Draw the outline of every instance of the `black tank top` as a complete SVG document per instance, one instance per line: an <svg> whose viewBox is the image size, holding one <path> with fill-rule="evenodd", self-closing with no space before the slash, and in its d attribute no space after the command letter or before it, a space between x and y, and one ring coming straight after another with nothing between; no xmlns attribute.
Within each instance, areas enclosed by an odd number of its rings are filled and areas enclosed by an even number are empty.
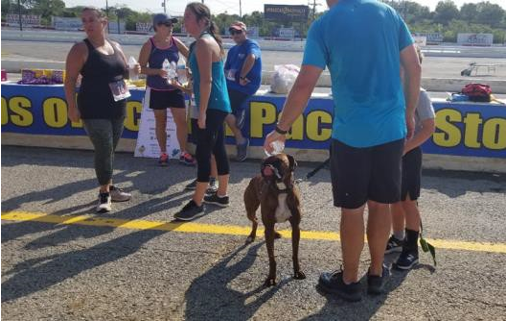
<svg viewBox="0 0 507 321"><path fill-rule="evenodd" d="M83 119L114 119L126 116L125 113L126 100L115 102L109 85L113 81L123 79L128 70L123 58L117 50L114 45L112 45L114 52L112 55L106 55L96 50L88 39L83 40L88 48L88 57L81 71L82 79L77 101L79 110Z"/></svg>

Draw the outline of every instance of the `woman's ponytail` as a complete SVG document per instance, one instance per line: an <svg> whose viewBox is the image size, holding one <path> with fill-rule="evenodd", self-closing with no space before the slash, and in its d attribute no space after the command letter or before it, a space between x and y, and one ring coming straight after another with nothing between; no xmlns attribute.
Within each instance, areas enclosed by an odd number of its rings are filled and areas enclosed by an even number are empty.
<svg viewBox="0 0 507 321"><path fill-rule="evenodd" d="M226 55L224 54L223 43L222 39L219 34L219 30L216 24L211 20L211 16L210 11L208 7L202 3L197 2L189 3L186 7L193 11L198 21L200 21L204 18L208 25L207 31L215 40L219 45L222 56Z"/></svg>
<svg viewBox="0 0 507 321"><path fill-rule="evenodd" d="M215 40L218 44L219 45L222 56L226 53L224 53L223 43L222 39L219 33L219 30L217 26L214 22L210 20L209 23L209 32L210 34Z"/></svg>

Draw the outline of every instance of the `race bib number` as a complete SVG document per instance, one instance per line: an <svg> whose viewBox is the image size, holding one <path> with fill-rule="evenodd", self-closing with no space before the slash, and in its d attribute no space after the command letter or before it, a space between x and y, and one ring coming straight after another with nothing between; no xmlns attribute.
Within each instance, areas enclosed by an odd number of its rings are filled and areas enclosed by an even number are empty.
<svg viewBox="0 0 507 321"><path fill-rule="evenodd" d="M235 81L236 69L230 69L231 70L228 70L226 78L231 81Z"/></svg>
<svg viewBox="0 0 507 321"><path fill-rule="evenodd" d="M131 95L124 79L119 80L108 83L115 102L129 98Z"/></svg>

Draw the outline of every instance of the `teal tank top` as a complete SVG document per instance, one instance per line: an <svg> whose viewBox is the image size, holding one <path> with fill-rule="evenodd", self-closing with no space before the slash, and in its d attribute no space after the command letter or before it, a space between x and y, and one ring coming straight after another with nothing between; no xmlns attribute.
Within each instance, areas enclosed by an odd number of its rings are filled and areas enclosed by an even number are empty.
<svg viewBox="0 0 507 321"><path fill-rule="evenodd" d="M224 64L222 60L216 62L212 62L212 78L211 91L208 103L208 108L211 109L223 111L231 114L231 109L224 71ZM195 97L196 105L199 106L200 102L200 77L198 64L195 52L195 48L192 48L189 57L189 65L192 73L193 81L193 90ZM211 36L210 34L206 33L200 36Z"/></svg>

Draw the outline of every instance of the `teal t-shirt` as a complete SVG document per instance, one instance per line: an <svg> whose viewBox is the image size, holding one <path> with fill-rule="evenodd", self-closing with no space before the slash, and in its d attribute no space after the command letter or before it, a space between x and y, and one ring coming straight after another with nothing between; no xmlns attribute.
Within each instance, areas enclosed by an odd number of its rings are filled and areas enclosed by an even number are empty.
<svg viewBox="0 0 507 321"><path fill-rule="evenodd" d="M231 109L224 72L224 64L222 60L216 62L212 62L212 70L211 74L212 78L212 82L211 91L208 103L208 108L223 111L231 114ZM200 77L198 64L195 52L195 48L190 52L189 59L189 66L191 70L193 79L193 90L196 105L199 106L200 102ZM211 35L205 33L202 37Z"/></svg>
<svg viewBox="0 0 507 321"><path fill-rule="evenodd" d="M309 30L302 65L312 65L323 69L327 66L331 75L334 106L334 113L332 137L352 147L369 147L401 139L406 136L405 110L405 101L400 76L400 51L412 44L413 40L407 26L396 11L387 5L375 0L341 0L318 20L314 22Z"/></svg>

